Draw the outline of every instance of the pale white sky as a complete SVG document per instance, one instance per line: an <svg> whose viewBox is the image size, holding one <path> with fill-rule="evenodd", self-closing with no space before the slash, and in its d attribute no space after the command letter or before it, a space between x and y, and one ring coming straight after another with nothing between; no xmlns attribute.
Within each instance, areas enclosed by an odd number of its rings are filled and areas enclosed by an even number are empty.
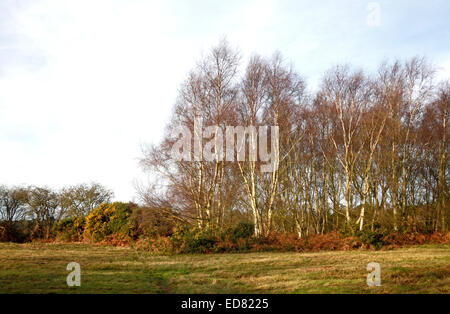
<svg viewBox="0 0 450 314"><path fill-rule="evenodd" d="M316 86L322 74L334 64L346 62L372 70L386 57L406 58L415 55L425 55L440 68L439 78L450 78L450 3L444 0L424 1L376 1L380 6L380 26L367 25L368 1L312 1L254 0L209 1L189 0L181 1L107 0L0 0L0 184L24 184L45 185L56 188L77 183L96 181L114 190L117 200L128 201L135 196L132 180L143 177L137 163L142 143L158 142L170 114L180 84L201 55L225 36L232 45L240 48L244 60L253 52L269 55L278 50L291 61L312 87Z"/></svg>

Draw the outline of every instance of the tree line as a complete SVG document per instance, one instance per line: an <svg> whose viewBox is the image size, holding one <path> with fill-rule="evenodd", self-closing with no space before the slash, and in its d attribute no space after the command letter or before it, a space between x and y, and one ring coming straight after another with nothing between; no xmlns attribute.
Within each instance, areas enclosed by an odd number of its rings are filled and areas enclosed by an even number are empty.
<svg viewBox="0 0 450 314"><path fill-rule="evenodd" d="M160 143L145 147L141 161L143 169L157 179L149 187L141 186L138 191L144 204L180 221L191 224L202 230L222 230L242 220L253 223L255 236L279 232L296 233L299 237L336 231L356 232L370 230L433 232L438 231L447 232L450 221L449 194L449 132L450 82L435 82L435 70L425 58L417 57L405 61L399 60L383 62L373 74L345 65L335 66L324 74L317 91L310 92L303 77L278 53L269 58L253 54L243 70L239 52L223 41L200 60L180 87L178 96L163 139ZM244 161L204 160L185 161L172 159L171 150L181 135L175 132L181 124L194 131L195 119L202 118L204 125L215 125L223 134L229 125L249 127L279 126L279 143L275 146L276 166L273 172L261 172L261 162L248 158ZM252 140L248 133L244 141L247 147Z"/></svg>
<svg viewBox="0 0 450 314"><path fill-rule="evenodd" d="M80 217L84 217L95 208L104 203L109 203L113 195L112 191L97 183L81 184L63 188L59 190L54 190L47 187L30 186L26 187L20 186L0 186L0 240L11 241L23 241L31 239L48 239L53 237L54 226L65 219Z"/></svg>

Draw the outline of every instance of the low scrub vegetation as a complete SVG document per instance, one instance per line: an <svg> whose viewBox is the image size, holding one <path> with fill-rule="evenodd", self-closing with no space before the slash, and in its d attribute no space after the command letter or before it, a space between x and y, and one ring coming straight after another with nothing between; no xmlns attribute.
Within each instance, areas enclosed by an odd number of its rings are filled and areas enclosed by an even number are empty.
<svg viewBox="0 0 450 314"><path fill-rule="evenodd" d="M60 219L48 219L40 218L16 220L5 220L0 222L0 240L6 242L15 242L42 241L98 243L115 246L131 246L139 250L162 254L261 252L312 252L324 250L341 250L364 249L374 250L429 243L450 243L450 233L432 232L425 233L405 229L393 232L386 228L378 227L373 230L353 231L346 229L319 234L308 232L300 237L299 233L274 231L266 234L255 235L255 225L247 221L237 222L221 228L214 226L206 228L179 219L170 212L165 212L158 208L139 206L133 203L103 202L90 210L83 209L75 210L76 206L69 204L69 197L65 193L64 204L68 209ZM16 191L15 197L38 193L53 197L58 194L36 188L27 191L23 190L21 194ZM35 199L34 207L17 207L25 212L34 208L45 208L52 199L42 200L40 206ZM57 202L57 198L52 201Z"/></svg>
<svg viewBox="0 0 450 314"><path fill-rule="evenodd" d="M360 233L354 236L345 236L336 232L299 238L297 234L287 233L273 233L269 235L256 237L252 235L232 236L222 234L217 236L209 232L202 232L195 228L189 229L177 227L173 235L169 237L141 238L134 242L133 246L140 250L166 254L183 253L222 253L245 252L307 252L362 249L372 250L389 249L411 245L417 245L431 243L441 244L450 243L450 232L444 235L438 232L431 234L406 233L402 234L398 233L383 234L374 232ZM239 229L242 225L237 225L233 230Z"/></svg>

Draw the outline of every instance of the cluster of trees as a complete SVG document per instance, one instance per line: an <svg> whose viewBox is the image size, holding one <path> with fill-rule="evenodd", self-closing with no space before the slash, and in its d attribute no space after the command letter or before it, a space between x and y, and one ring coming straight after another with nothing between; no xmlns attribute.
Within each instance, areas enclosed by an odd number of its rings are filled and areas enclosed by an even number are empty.
<svg viewBox="0 0 450 314"><path fill-rule="evenodd" d="M449 189L449 134L450 82L434 82L434 69L424 58L415 58L405 61L384 62L373 75L346 65L334 67L324 75L320 87L313 93L308 91L304 79L276 53L271 59L255 55L249 61L244 71L239 71L241 64L239 54L224 41L197 64L181 87L166 133L160 144L146 147L141 163L144 169L160 179L151 186L140 190L140 195L147 205L178 220L189 222L201 229L223 230L239 221L246 220L255 224L255 235L266 235L274 231L297 233L300 237L312 234L321 234L334 230L346 230L350 232L383 228L389 231L405 230L422 232L447 231L450 222ZM275 146L276 166L273 172L261 172L261 162L251 160L230 162L219 159L186 161L173 159L170 151L181 135L173 131L182 125L194 130L194 120L200 116L204 124L218 126L224 135L226 126L279 126L279 143ZM246 146L252 140L247 133Z"/></svg>
<svg viewBox="0 0 450 314"><path fill-rule="evenodd" d="M54 226L59 222L65 219L77 217L84 217L95 208L101 204L110 201L113 196L113 192L96 183L90 184L82 184L63 188L57 191L44 187L31 186L29 187L14 187L0 186L0 239L8 241L12 241L42 238L47 239L51 237Z"/></svg>

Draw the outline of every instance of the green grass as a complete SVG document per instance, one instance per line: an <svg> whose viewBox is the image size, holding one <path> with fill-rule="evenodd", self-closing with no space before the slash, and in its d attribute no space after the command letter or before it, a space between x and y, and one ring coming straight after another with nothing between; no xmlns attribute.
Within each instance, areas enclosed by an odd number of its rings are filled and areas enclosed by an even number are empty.
<svg viewBox="0 0 450 314"><path fill-rule="evenodd" d="M0 293L450 293L450 245L428 245L385 251L352 251L305 253L263 253L160 256L138 251L132 248L120 248L79 244L4 244L0 245ZM381 287L368 287L366 283L367 272L366 265L370 262L378 262L381 267ZM81 287L67 287L66 276L70 273L65 268L69 262L78 262L81 266Z"/></svg>

